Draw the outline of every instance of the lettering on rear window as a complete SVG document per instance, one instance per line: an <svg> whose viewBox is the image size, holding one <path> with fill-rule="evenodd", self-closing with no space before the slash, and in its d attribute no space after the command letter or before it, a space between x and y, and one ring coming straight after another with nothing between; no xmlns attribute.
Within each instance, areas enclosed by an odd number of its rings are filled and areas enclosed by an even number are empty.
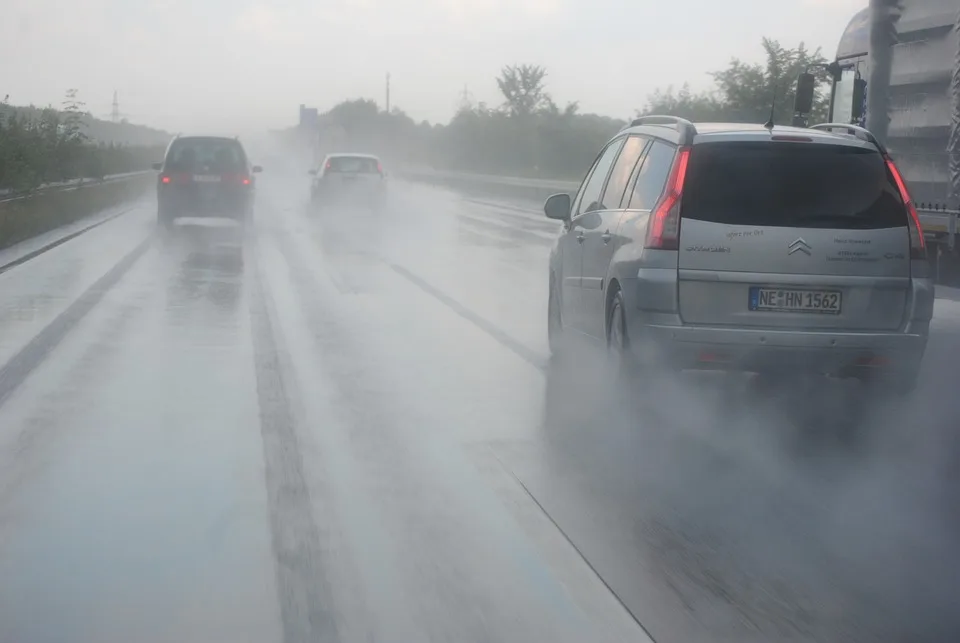
<svg viewBox="0 0 960 643"><path fill-rule="evenodd" d="M827 261L832 262L842 262L865 263L879 262L879 258L866 251L857 251L841 250L836 253L836 255L827 257Z"/></svg>
<svg viewBox="0 0 960 643"><path fill-rule="evenodd" d="M728 239L741 238L758 237L763 236L764 232L762 229L754 229L756 230L738 231L732 231L727 233L726 235Z"/></svg>
<svg viewBox="0 0 960 643"><path fill-rule="evenodd" d="M695 252L718 253L728 253L732 251L729 247L721 246L713 246L695 245L693 246L689 246L684 249L688 252Z"/></svg>

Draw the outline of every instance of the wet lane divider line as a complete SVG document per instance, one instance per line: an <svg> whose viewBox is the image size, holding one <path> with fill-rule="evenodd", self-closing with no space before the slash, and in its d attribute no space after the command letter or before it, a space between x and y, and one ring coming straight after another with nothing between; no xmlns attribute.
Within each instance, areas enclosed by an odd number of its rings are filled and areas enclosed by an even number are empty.
<svg viewBox="0 0 960 643"><path fill-rule="evenodd" d="M462 317L482 330L494 339L545 374L549 368L549 361L498 329L493 324L479 316L435 288L402 266L391 264L392 269L444 304ZM507 466L495 451L491 450L493 456L506 473L512 478L552 524L591 571L643 632L650 641L654 641L652 635L620 596L603 577L582 551L515 472Z"/></svg>
<svg viewBox="0 0 960 643"><path fill-rule="evenodd" d="M12 261L0 266L0 274L29 261L63 244L80 236L85 233L109 222L132 211L135 207L131 207L109 216L106 218L67 235L28 253Z"/></svg>
<svg viewBox="0 0 960 643"><path fill-rule="evenodd" d="M395 264L389 264L394 271L442 303L460 316L479 328L496 341L528 363L544 373L548 370L550 360L525 346L520 342L498 328L492 323L465 307L402 266Z"/></svg>
<svg viewBox="0 0 960 643"><path fill-rule="evenodd" d="M497 231L490 237L515 242L520 238L531 243L550 248L555 242L556 238L545 232L543 234L502 221L465 214L458 214L460 222L468 226L472 226L482 230L486 233Z"/></svg>
<svg viewBox="0 0 960 643"><path fill-rule="evenodd" d="M536 215L541 214L541 211L533 208L525 208L507 203L501 203L473 198L464 198L463 200L467 202L484 206L531 215ZM544 215L543 221L547 221Z"/></svg>
<svg viewBox="0 0 960 643"><path fill-rule="evenodd" d="M652 643L656 643L652 635L626 603L604 578L583 552L521 479L499 456L491 447L492 456L499 464L509 477L510 476L542 513L547 518L589 569L621 606Z"/></svg>
<svg viewBox="0 0 960 643"><path fill-rule="evenodd" d="M4 404L10 396L27 378L53 351L66 336L101 300L145 253L153 242L153 236L146 238L92 285L76 300L67 309L62 312L5 364L0 369L0 407Z"/></svg>
<svg viewBox="0 0 960 643"><path fill-rule="evenodd" d="M266 287L255 245L249 255L252 259L250 309L256 381L265 467L265 477L275 569L284 643L337 642L340 638L333 611L332 590L327 585L323 571L319 529L314 515L294 418L284 373L289 373L279 349L275 332L279 324L273 312L276 308Z"/></svg>

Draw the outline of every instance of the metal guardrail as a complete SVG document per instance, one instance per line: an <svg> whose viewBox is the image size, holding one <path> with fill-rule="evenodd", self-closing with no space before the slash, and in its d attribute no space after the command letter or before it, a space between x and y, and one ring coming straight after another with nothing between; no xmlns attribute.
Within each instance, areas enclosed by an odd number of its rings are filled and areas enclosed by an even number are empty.
<svg viewBox="0 0 960 643"><path fill-rule="evenodd" d="M954 210L938 209L937 210L918 208L918 214L920 218L926 234L946 234L946 242L949 250L953 251L956 244L956 236L960 227L957 220L960 219L960 211Z"/></svg>
<svg viewBox="0 0 960 643"><path fill-rule="evenodd" d="M526 188L537 190L554 190L558 192L574 192L579 189L580 182L575 181L553 180L520 177L516 177L458 172L441 171L424 168L405 168L395 172L402 178L459 181L493 185Z"/></svg>
<svg viewBox="0 0 960 643"><path fill-rule="evenodd" d="M108 175L100 179L86 178L54 183L44 184L26 192L15 192L11 190L0 190L0 204L15 201L27 199L42 194L57 191L85 188L129 179L155 173L153 170L139 171Z"/></svg>

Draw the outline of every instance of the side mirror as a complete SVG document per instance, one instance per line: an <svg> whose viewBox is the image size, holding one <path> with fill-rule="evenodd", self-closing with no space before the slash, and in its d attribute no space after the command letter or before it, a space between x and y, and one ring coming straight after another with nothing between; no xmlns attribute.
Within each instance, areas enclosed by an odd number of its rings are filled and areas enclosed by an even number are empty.
<svg viewBox="0 0 960 643"><path fill-rule="evenodd" d="M308 170L308 172L309 175L315 176L318 174L318 170L316 169L312 169Z"/></svg>
<svg viewBox="0 0 960 643"><path fill-rule="evenodd" d="M855 78L853 88L853 103L851 113L851 118L853 122L859 122L864 115L865 109L864 110L865 102L867 81L861 78Z"/></svg>
<svg viewBox="0 0 960 643"><path fill-rule="evenodd" d="M812 74L804 72L799 75L797 82L794 110L795 113L804 114L808 114L812 111L816 85L816 77Z"/></svg>
<svg viewBox="0 0 960 643"><path fill-rule="evenodd" d="M160 163L153 163L152 165L152 169L156 171L161 171L164 164Z"/></svg>
<svg viewBox="0 0 960 643"><path fill-rule="evenodd" d="M547 218L557 220L565 221L569 219L572 202L570 195L565 193L559 193L550 196L545 202L544 207L544 211Z"/></svg>
<svg viewBox="0 0 960 643"><path fill-rule="evenodd" d="M252 172L255 173L262 173L263 169L260 165L256 165L252 167Z"/></svg>

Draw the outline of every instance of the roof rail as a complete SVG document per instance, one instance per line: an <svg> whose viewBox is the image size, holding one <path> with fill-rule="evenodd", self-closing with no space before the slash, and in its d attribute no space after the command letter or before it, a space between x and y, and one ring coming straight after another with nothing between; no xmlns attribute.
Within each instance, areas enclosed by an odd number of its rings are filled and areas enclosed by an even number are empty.
<svg viewBox="0 0 960 643"><path fill-rule="evenodd" d="M877 147L882 154L888 153L885 148L879 140L867 129L853 124L835 123L823 123L810 126L809 129L814 129L826 131L831 131L835 129L843 130L847 133L872 144Z"/></svg>
<svg viewBox="0 0 960 643"><path fill-rule="evenodd" d="M667 115L646 115L633 119L628 127L633 127L647 125L652 125L667 126L674 125L680 133L680 145L689 145L693 143L693 138L698 134L695 125L688 120L678 117Z"/></svg>

